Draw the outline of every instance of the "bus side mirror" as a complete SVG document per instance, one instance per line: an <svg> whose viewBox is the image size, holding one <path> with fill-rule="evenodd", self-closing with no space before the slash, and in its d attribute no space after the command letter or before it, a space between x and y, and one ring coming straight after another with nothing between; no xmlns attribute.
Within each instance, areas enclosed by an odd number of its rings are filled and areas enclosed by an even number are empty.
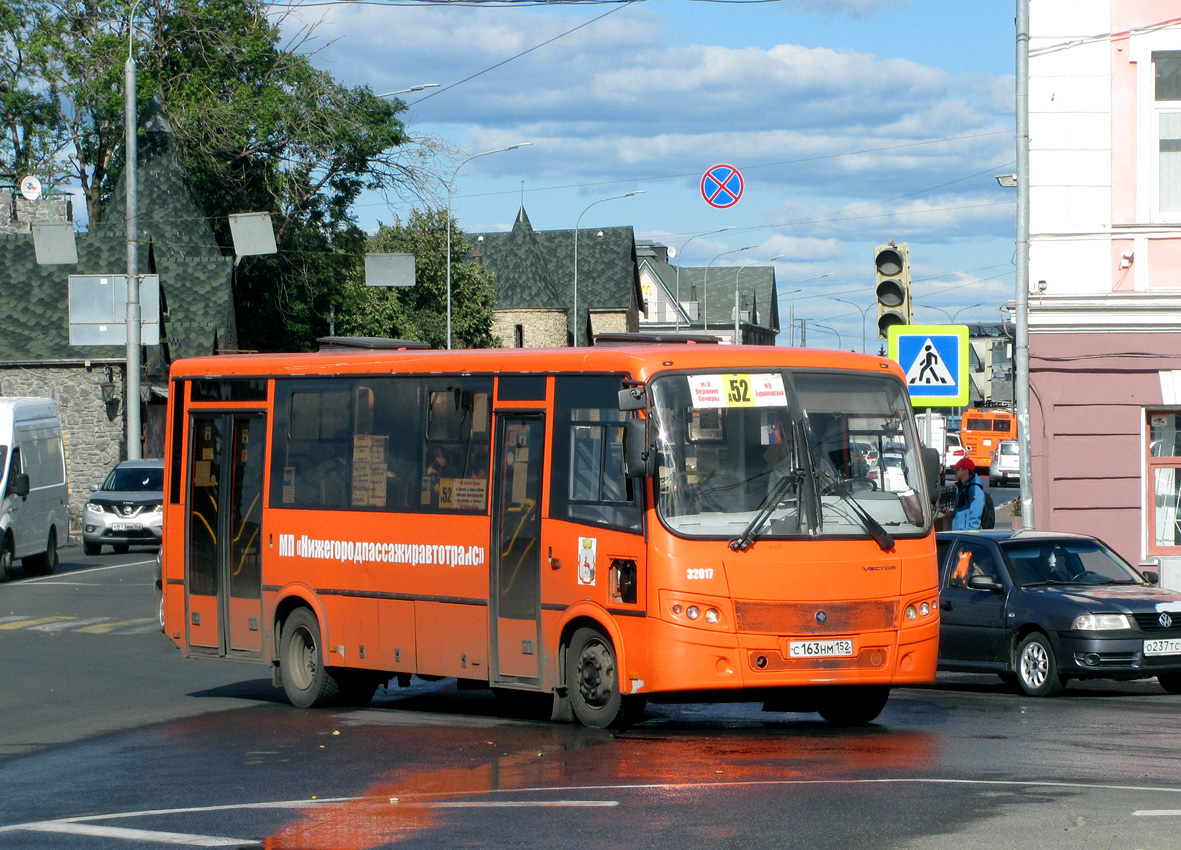
<svg viewBox="0 0 1181 850"><path fill-rule="evenodd" d="M923 469L928 493L934 495L938 494L941 486L942 468L940 452L937 448L924 448L921 451Z"/></svg>
<svg viewBox="0 0 1181 850"><path fill-rule="evenodd" d="M645 409L647 401L646 394L646 388L642 386L636 386L618 391L618 409L625 412Z"/></svg>
<svg viewBox="0 0 1181 850"><path fill-rule="evenodd" d="M624 428L624 475L630 478L651 478L655 473L656 451L648 444L647 419L627 419Z"/></svg>
<svg viewBox="0 0 1181 850"><path fill-rule="evenodd" d="M30 489L29 475L22 473L15 476L13 480L13 491L16 496L23 498L28 496Z"/></svg>

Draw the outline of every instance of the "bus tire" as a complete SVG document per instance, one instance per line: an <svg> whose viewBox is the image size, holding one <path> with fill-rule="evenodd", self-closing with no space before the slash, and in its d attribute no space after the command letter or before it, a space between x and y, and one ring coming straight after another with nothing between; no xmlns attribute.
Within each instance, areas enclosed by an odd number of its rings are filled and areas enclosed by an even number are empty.
<svg viewBox="0 0 1181 850"><path fill-rule="evenodd" d="M584 627L574 631L566 656L566 673L567 691L575 719L583 725L592 728L619 728L627 724L641 706L624 698L621 692L616 653L610 639L594 628Z"/></svg>
<svg viewBox="0 0 1181 850"><path fill-rule="evenodd" d="M822 700L818 712L825 721L838 726L865 726L877 718L887 703L890 691L889 686L879 686L857 685L859 686L834 687Z"/></svg>
<svg viewBox="0 0 1181 850"><path fill-rule="evenodd" d="M351 707L365 707L370 703L379 684L385 680L372 671L335 668L330 670L329 674L335 682L339 693L336 704Z"/></svg>
<svg viewBox="0 0 1181 850"><path fill-rule="evenodd" d="M309 609L301 607L292 611L283 624L279 662L284 690L290 702L298 708L320 707L331 703L340 696L339 686L324 664L319 625L315 617Z"/></svg>

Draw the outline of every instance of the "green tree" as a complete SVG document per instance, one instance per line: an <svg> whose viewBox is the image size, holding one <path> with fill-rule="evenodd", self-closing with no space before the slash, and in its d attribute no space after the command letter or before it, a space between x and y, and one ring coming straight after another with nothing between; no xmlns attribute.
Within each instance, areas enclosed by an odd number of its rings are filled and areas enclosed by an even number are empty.
<svg viewBox="0 0 1181 850"><path fill-rule="evenodd" d="M415 256L415 286L403 288L383 288L366 286L362 267L358 264L345 280L340 293L339 332L350 335L390 337L426 342L437 348L446 348L446 309L447 295L446 266L447 214L445 210L413 211L405 225L395 218L394 225L383 225L369 238L368 251L374 253L409 253ZM499 346L500 342L491 335L492 313L495 302L493 274L480 262L462 262L468 248L464 235L451 220L452 345L456 348L482 348Z"/></svg>
<svg viewBox="0 0 1181 850"><path fill-rule="evenodd" d="M130 49L136 55L139 108L155 95L161 99L201 203L224 246L229 246L227 214L268 210L275 219L279 254L245 261L240 265L235 295L241 346L261 349L306 348L325 330L335 282L347 268L347 253L360 250L365 240L352 217L351 208L362 191L373 190L416 196L426 179L418 153L430 154L430 143L412 146L399 116L404 102L376 97L367 87L347 88L311 64L312 29L302 29L284 43L282 21L262 0L142 0L130 27L131 2L120 0L13 0L0 14L0 105L5 117L0 163L39 168L47 185L81 185L92 222L100 222L123 166L124 65ZM39 107L38 120L16 120L22 100Z"/></svg>

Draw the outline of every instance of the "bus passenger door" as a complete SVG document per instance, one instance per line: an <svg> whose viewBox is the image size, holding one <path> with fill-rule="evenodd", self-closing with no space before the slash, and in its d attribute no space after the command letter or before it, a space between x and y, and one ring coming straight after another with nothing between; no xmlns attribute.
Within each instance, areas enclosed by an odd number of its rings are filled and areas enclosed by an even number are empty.
<svg viewBox="0 0 1181 850"><path fill-rule="evenodd" d="M490 597L492 632L492 683L538 684L540 680L540 605L542 468L544 447L544 416L540 414L511 414L498 417L494 479L493 544Z"/></svg>
<svg viewBox="0 0 1181 850"><path fill-rule="evenodd" d="M192 420L189 463L187 597L189 645L192 650L207 650L209 654L254 657L262 656L261 564L261 519L266 419L262 414L194 414Z"/></svg>

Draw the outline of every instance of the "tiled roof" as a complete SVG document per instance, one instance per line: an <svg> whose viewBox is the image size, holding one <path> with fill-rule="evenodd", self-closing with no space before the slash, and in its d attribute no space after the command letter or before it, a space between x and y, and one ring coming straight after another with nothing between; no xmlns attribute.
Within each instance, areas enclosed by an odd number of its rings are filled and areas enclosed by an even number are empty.
<svg viewBox="0 0 1181 850"><path fill-rule="evenodd" d="M232 258L223 255L214 238L212 228L197 204L187 177L177 161L174 138L158 105L146 110L141 123L146 134L140 137L137 197L138 274L159 273L163 308L168 307L161 326L173 358L212 353L215 340L222 349L236 345L232 290ZM121 179L107 210L106 221L87 234L76 234L78 261L76 265L38 265L31 235L0 234L4 268L0 281L9 319L0 337L0 364L121 360L126 356L125 346L70 346L69 341L68 275L126 274L125 183Z"/></svg>
<svg viewBox="0 0 1181 850"><path fill-rule="evenodd" d="M575 272L575 230L535 231L522 207L511 232L468 234L469 259L480 259L494 272L498 308L534 307L573 308ZM604 309L625 311L638 309L641 300L633 230L630 226L603 228L583 228L578 231L577 291L578 313L585 329L588 311Z"/></svg>
<svg viewBox="0 0 1181 850"><path fill-rule="evenodd" d="M703 315L707 311L708 326L732 324L734 320L735 287L740 285L740 295L745 297L741 310L751 312L751 323L779 332L779 314L774 265L748 265L742 266L681 267L679 273L679 298L682 303L696 300ZM678 267L650 256L645 261L662 282L674 301L677 297L678 279Z"/></svg>

